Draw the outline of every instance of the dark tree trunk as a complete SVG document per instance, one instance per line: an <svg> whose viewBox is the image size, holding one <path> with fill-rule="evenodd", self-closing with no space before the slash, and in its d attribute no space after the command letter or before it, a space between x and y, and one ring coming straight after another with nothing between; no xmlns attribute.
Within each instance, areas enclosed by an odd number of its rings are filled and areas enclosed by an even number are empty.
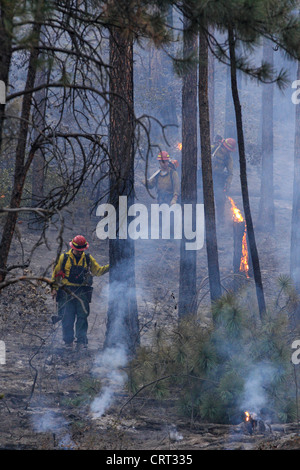
<svg viewBox="0 0 300 470"><path fill-rule="evenodd" d="M225 119L224 138L232 138L237 139L236 122L235 115L234 106L232 98L231 83L231 75L230 68L226 66L226 86L225 109Z"/></svg>
<svg viewBox="0 0 300 470"><path fill-rule="evenodd" d="M208 56L208 98L209 104L210 126L210 134L211 140L213 140L215 135L215 128L214 124L215 120L215 83L214 85L215 77L215 62L214 57L211 51L209 51Z"/></svg>
<svg viewBox="0 0 300 470"><path fill-rule="evenodd" d="M217 242L214 197L212 171L210 133L208 94L208 49L206 37L203 33L200 33L199 66L199 108L200 126L201 148L202 177L206 235L206 243L210 292L212 302L217 300L222 294L219 268Z"/></svg>
<svg viewBox="0 0 300 470"><path fill-rule="evenodd" d="M109 240L109 262L110 266L109 279L109 296L107 330L104 347L112 347L123 348L130 356L134 355L136 348L139 344L139 331L135 281L135 260L134 241L129 238L123 238L122 229L126 229L119 219L119 196L126 196L128 206L134 203L134 145L133 72L133 46L132 41L116 28L112 28L110 34L110 63L111 67L110 86L110 189L109 202L116 208L117 222L117 238Z"/></svg>
<svg viewBox="0 0 300 470"><path fill-rule="evenodd" d="M41 149L38 149L35 154L32 164L32 190L31 203L32 207L38 207L43 199L44 193L45 167L45 161L43 153ZM33 134L33 142L39 137L40 133L44 131L45 125L46 102L47 96L47 88L43 88L35 94L35 108L33 114L33 123L34 127ZM44 68L37 71L35 86L39 86L45 84L49 81L49 74ZM29 223L30 228L41 229L41 221L38 215L37 216L34 212Z"/></svg>
<svg viewBox="0 0 300 470"><path fill-rule="evenodd" d="M291 227L291 237L290 260L290 273L295 285L297 292L300 293L300 104L296 104L295 129L294 152L294 171L293 194L292 220ZM297 80L300 80L300 62L298 62L297 76Z"/></svg>
<svg viewBox="0 0 300 470"><path fill-rule="evenodd" d="M182 163L181 186L181 199L182 207L186 204L193 204L193 219L195 222L196 216L197 190L197 69L196 67L183 77L182 98ZM186 250L185 247L186 240L183 235L181 242L180 253L180 270L179 293L179 319L186 315L196 314L196 250ZM184 56L188 56L197 49L198 35L188 36L184 34Z"/></svg>
<svg viewBox="0 0 300 470"><path fill-rule="evenodd" d="M262 84L262 136L261 140L262 144L262 160L261 183L261 188L259 212L259 228L270 233L273 233L275 229L275 216L274 199L273 176L273 106L274 84ZM273 49L271 41L264 39L263 52L263 59L273 67Z"/></svg>
<svg viewBox="0 0 300 470"><path fill-rule="evenodd" d="M264 316L266 309L260 266L254 231L252 219L248 189L246 160L243 127L241 106L239 96L237 82L237 74L235 50L235 43L233 30L229 28L229 44L231 68L231 81L232 93L235 110L237 130L239 155L241 188L242 193L243 205L247 229L249 243L249 247L251 255L257 297L260 316L261 318Z"/></svg>
<svg viewBox="0 0 300 470"><path fill-rule="evenodd" d="M10 8L4 8L2 4L0 6L0 43L1 47L0 52L0 79L6 86L8 83L9 71L12 53L12 34L7 31L7 27L11 25L12 19L9 13L14 9ZM5 112L5 104L0 104L0 151L2 146L2 139L3 127Z"/></svg>
<svg viewBox="0 0 300 470"><path fill-rule="evenodd" d="M16 151L14 179L12 193L10 203L10 208L19 208L21 203L22 195L27 173L31 164L35 149L32 148L26 161L25 161L28 130L31 108L32 92L24 94L22 106L20 125L18 135L18 139ZM18 217L18 212L9 212L6 218L2 234L0 257L0 281L3 281L5 277L7 261L15 229L16 222ZM32 48L30 55L25 90L33 89L36 75L38 53L39 54L38 48ZM34 29L37 39L39 36L41 27L35 24Z"/></svg>

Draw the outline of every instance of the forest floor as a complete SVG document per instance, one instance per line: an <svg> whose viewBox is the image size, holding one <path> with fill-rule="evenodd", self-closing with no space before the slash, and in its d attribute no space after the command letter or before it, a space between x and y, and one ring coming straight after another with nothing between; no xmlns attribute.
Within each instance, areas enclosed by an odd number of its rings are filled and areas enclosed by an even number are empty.
<svg viewBox="0 0 300 470"><path fill-rule="evenodd" d="M95 417L90 411L90 396L98 392L99 385L94 374L95 362L103 344L105 334L108 275L95 279L88 334L89 342L87 352L65 352L62 347L61 324L52 325L51 315L55 314L55 304L52 299L48 287L19 283L5 288L0 295L0 339L6 343L6 363L0 366L0 394L4 395L0 402L0 449L29 449L52 450L58 449L121 450L253 450L300 449L299 429L295 423L283 424L275 423L263 433L249 434L242 423L235 425L223 425L192 420L178 415L176 405L176 396L163 400L149 399L139 395L130 400L130 394L124 387L116 391L112 405L100 418ZM142 344L150 344L154 327L171 326L177 322L177 310L179 267L179 242L140 240L136 244L136 268L137 292ZM291 212L290 197L283 194L276 194L277 231L273 236L260 234L257 238L264 284L268 301L277 296L276 279L279 274L288 272L289 231ZM206 251L204 246L197 254L200 305L198 315L201 321L209 323L210 319L206 264ZM34 275L39 275L49 265L49 277L56 252L56 233L53 229L48 232L49 249L44 246L39 247L35 252L30 269ZM219 234L220 265L223 282L232 270L232 227L229 214L227 225ZM20 259L20 253L29 254L32 246L38 239L36 234L28 230L26 221L21 219L10 258L12 265ZM90 251L101 265L108 262L108 242L99 240L94 234L90 236ZM77 220L70 224L64 235L66 241L82 231L83 223ZM251 201L254 219L257 215L258 194L253 193ZM85 233L91 233L95 228L94 222L87 221ZM257 178L256 169L251 169L249 177ZM236 201L241 209L241 199L237 190ZM233 186L232 197L236 198Z"/></svg>

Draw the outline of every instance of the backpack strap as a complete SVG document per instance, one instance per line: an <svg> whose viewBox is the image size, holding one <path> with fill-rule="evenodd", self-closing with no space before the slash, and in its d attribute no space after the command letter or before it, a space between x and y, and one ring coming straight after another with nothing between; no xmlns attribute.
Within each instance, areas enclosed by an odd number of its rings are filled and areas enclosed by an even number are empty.
<svg viewBox="0 0 300 470"><path fill-rule="evenodd" d="M87 254L85 255L86 259L87 267L89 270L90 266L90 254Z"/></svg>
<svg viewBox="0 0 300 470"><path fill-rule="evenodd" d="M68 258L68 254L66 253L64 253L64 256L62 264L61 271L65 272L65 266Z"/></svg>
<svg viewBox="0 0 300 470"><path fill-rule="evenodd" d="M67 253L64 253L64 258L62 264L61 271L65 272L65 267L68 257L69 257ZM89 268L90 264L90 254L85 254L86 258L87 268ZM73 261L71 257L70 258L71 263L73 266Z"/></svg>

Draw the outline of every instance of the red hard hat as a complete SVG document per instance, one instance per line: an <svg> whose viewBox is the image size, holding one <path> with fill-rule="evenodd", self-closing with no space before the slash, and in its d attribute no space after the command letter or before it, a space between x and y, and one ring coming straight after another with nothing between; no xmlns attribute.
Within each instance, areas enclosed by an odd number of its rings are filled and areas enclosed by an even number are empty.
<svg viewBox="0 0 300 470"><path fill-rule="evenodd" d="M224 147L228 150L233 152L234 151L236 147L236 143L235 139L231 138L226 138L228 139L223 139L222 144L223 142Z"/></svg>
<svg viewBox="0 0 300 470"><path fill-rule="evenodd" d="M165 151L161 151L158 155L157 159L160 160L169 160L170 158L169 154Z"/></svg>
<svg viewBox="0 0 300 470"><path fill-rule="evenodd" d="M74 249L78 251L83 251L89 248L89 244L86 240L84 236L80 235L76 235L69 244L72 249Z"/></svg>

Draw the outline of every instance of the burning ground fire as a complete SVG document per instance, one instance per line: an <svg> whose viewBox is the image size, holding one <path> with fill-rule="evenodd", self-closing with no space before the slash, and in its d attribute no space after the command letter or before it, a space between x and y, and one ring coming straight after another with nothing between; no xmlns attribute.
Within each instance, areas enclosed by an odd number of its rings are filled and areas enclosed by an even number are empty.
<svg viewBox="0 0 300 470"><path fill-rule="evenodd" d="M243 421L246 429L248 433L252 435L252 434L257 432L261 433L265 433L266 429L266 425L268 427L271 432L271 426L258 417L256 413L245 411L243 414Z"/></svg>
<svg viewBox="0 0 300 470"><path fill-rule="evenodd" d="M177 149L181 151L182 149L182 143L178 143L177 145Z"/></svg>
<svg viewBox="0 0 300 470"><path fill-rule="evenodd" d="M242 255L240 263L240 271L245 273L248 279L249 277L249 259L247 243L247 227L245 222L245 228L243 237L242 242ZM232 198L228 196L228 198L231 204L231 209L233 216L233 221L237 223L243 223L244 219L242 215L240 210L237 207L235 203Z"/></svg>

